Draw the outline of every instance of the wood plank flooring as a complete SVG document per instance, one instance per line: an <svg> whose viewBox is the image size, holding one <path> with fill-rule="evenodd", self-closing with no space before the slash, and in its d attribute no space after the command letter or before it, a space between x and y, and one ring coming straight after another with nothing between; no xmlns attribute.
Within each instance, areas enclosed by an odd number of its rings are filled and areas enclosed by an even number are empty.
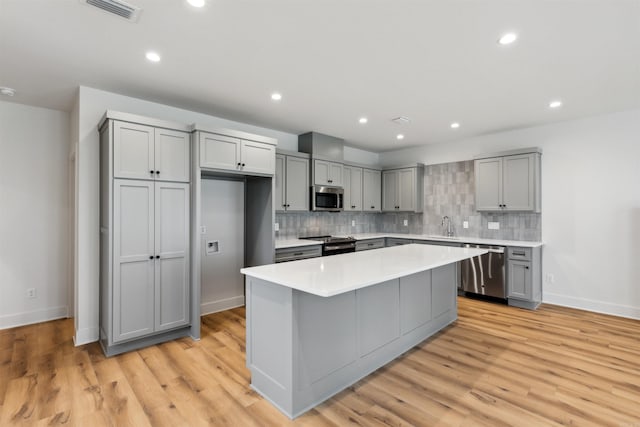
<svg viewBox="0 0 640 427"><path fill-rule="evenodd" d="M468 299L459 298L459 321L413 350L292 422L249 388L249 376L244 357L245 320L243 308L202 317L202 341L183 339L106 359L97 343L75 348L72 343L73 321L68 319L0 331L0 426L20 425L123 426L319 426L531 426L570 425L640 427L640 322L543 304L536 312Z"/></svg>

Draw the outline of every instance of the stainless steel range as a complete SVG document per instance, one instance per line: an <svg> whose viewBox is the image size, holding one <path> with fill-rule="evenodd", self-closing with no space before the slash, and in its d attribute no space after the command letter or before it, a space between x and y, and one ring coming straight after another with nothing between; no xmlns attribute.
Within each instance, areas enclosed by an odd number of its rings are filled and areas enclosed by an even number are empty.
<svg viewBox="0 0 640 427"><path fill-rule="evenodd" d="M352 252L355 252L356 244L356 239L352 237L336 237L325 235L327 236L317 236L301 237L301 239L323 241L322 252L323 256L333 255Z"/></svg>

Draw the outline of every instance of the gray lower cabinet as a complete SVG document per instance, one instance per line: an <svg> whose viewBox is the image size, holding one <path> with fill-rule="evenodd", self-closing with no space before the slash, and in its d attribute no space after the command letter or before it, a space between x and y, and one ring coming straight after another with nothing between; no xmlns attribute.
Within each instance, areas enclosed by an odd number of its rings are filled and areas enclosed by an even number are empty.
<svg viewBox="0 0 640 427"><path fill-rule="evenodd" d="M293 247L287 248L282 248L276 249L275 254L275 262L277 263L304 259L317 257L322 256L322 245L314 245L312 246Z"/></svg>
<svg viewBox="0 0 640 427"><path fill-rule="evenodd" d="M376 239L360 240L356 241L356 251L361 251L374 249L385 248L385 238L374 238Z"/></svg>
<svg viewBox="0 0 640 427"><path fill-rule="evenodd" d="M108 119L100 126L100 184L101 188L100 229L100 343L108 356L188 335L190 331L190 183L162 181L163 174L145 179L122 179L114 177L114 159L123 154L118 151L125 149L127 142L122 140L114 145L114 131L119 132L119 123ZM177 146L183 152L179 138ZM173 178L177 174L165 174Z"/></svg>
<svg viewBox="0 0 640 427"><path fill-rule="evenodd" d="M507 286L508 292L507 296L509 305L532 309L536 309L541 302L542 296L541 247L533 248L509 247L507 250Z"/></svg>

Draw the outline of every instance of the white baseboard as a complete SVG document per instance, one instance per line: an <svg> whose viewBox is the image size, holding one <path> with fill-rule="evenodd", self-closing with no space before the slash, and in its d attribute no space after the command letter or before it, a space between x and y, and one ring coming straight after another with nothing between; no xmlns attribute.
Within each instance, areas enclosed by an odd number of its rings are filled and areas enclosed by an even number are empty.
<svg viewBox="0 0 640 427"><path fill-rule="evenodd" d="M245 305L245 299L243 295L239 296L225 299L201 303L201 316L218 312Z"/></svg>
<svg viewBox="0 0 640 427"><path fill-rule="evenodd" d="M544 292L543 298L543 302L567 307L580 309L599 313L640 320L640 307L636 307L593 300Z"/></svg>
<svg viewBox="0 0 640 427"><path fill-rule="evenodd" d="M68 317L68 308L65 306L60 306L26 312L12 314L0 316L0 329L4 329L22 326Z"/></svg>
<svg viewBox="0 0 640 427"><path fill-rule="evenodd" d="M73 339L75 347L79 346L98 341L99 339L99 327L92 327L88 328L80 329L75 331L75 335Z"/></svg>

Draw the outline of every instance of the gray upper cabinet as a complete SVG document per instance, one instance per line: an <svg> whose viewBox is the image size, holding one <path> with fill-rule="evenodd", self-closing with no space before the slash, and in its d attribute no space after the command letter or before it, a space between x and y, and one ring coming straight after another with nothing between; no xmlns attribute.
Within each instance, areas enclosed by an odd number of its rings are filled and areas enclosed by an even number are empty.
<svg viewBox="0 0 640 427"><path fill-rule="evenodd" d="M527 211L540 212L540 152L532 153L522 153L511 155L476 159L474 163L476 191L476 211Z"/></svg>
<svg viewBox="0 0 640 427"><path fill-rule="evenodd" d="M362 211L369 211L378 212L382 210L381 200L381 173L379 170L365 169L363 171L363 206Z"/></svg>
<svg viewBox="0 0 640 427"><path fill-rule="evenodd" d="M344 166L343 170L344 202L344 211L363 211L363 169L359 167L348 166Z"/></svg>
<svg viewBox="0 0 640 427"><path fill-rule="evenodd" d="M382 207L382 211L397 211L422 212L423 208L423 174L424 168L421 166L389 170L382 171L382 198L383 202Z"/></svg>
<svg viewBox="0 0 640 427"><path fill-rule="evenodd" d="M114 177L132 179L150 179L167 181L188 182L190 170L190 155L189 134L184 132L125 122L115 121L113 130L114 156Z"/></svg>
<svg viewBox="0 0 640 427"><path fill-rule="evenodd" d="M276 211L309 211L309 195L309 158L278 154L276 158L275 189L275 197L274 203Z"/></svg>
<svg viewBox="0 0 640 427"><path fill-rule="evenodd" d="M246 140L236 137L205 132L200 132L199 138L200 150L200 168L228 171L247 175L274 175L275 171L275 146L271 144L262 142Z"/></svg>
<svg viewBox="0 0 640 427"><path fill-rule="evenodd" d="M314 185L335 186L343 186L343 164L329 161L314 159L313 162L313 167Z"/></svg>

